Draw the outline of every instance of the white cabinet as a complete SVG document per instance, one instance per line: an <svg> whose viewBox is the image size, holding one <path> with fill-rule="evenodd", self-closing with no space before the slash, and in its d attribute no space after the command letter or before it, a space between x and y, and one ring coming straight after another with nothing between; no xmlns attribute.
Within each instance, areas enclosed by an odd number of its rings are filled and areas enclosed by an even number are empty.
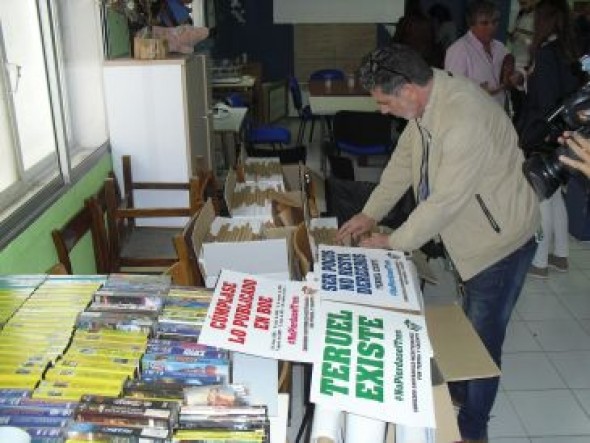
<svg viewBox="0 0 590 443"><path fill-rule="evenodd" d="M114 168L118 180L122 184L121 155L131 155L132 170L135 181L167 181L186 182L196 169L198 158L202 159L204 168L215 170L215 161L212 154L213 128L211 109L211 95L207 55L195 55L188 57L179 57L162 60L145 60L121 59L104 62L104 77L107 113ZM137 206L156 207L187 206L188 193L183 191L135 191ZM143 224L162 224L157 220L145 220ZM178 219L175 225L181 225L186 220Z"/></svg>

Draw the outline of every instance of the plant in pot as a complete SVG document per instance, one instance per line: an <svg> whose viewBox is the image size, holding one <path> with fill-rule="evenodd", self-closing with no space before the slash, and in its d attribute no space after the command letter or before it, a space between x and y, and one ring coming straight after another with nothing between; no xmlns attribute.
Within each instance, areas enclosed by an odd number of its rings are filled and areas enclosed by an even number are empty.
<svg viewBox="0 0 590 443"><path fill-rule="evenodd" d="M127 20L129 27L130 33L133 37L133 53L135 58L146 59L158 59L165 58L167 54L167 41L163 38L154 36L153 29L155 21L161 2L160 0L103 0L104 7L110 10L122 14Z"/></svg>

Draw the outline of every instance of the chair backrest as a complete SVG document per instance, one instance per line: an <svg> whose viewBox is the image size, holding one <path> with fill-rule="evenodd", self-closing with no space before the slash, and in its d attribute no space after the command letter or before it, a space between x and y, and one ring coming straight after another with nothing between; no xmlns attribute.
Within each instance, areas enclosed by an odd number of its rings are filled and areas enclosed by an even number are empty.
<svg viewBox="0 0 590 443"><path fill-rule="evenodd" d="M61 228L52 230L52 237L59 263L61 263L68 274L73 274L73 269L69 254L85 235L90 234L92 239L94 259L97 273L109 273L108 254L108 243L104 231L98 232L94 223L90 206L93 196L85 201L83 207L66 222Z"/></svg>
<svg viewBox="0 0 590 443"><path fill-rule="evenodd" d="M122 266L138 266L142 267L169 266L175 260L168 257L126 257L121 255L124 242L134 229L134 219L142 218L191 217L202 207L208 197L212 197L219 208L219 203L214 175L209 171L200 171L197 177L192 177L186 182L139 182L133 180L130 156L123 156L124 195L117 191L118 186L115 177L110 177L105 180L105 200L109 247L109 256L111 272L118 272ZM138 208L134 206L133 194L134 190L153 190L164 191L186 190L189 194L189 200L186 207L162 207Z"/></svg>
<svg viewBox="0 0 590 443"><path fill-rule="evenodd" d="M342 70L338 69L320 69L312 72L310 76L310 80L345 80L345 74Z"/></svg>
<svg viewBox="0 0 590 443"><path fill-rule="evenodd" d="M393 143L394 117L376 112L348 111L340 111L335 114L333 124L333 129L334 139L336 143L344 143L360 147L367 146L384 146L391 148Z"/></svg>
<svg viewBox="0 0 590 443"><path fill-rule="evenodd" d="M226 96L224 100L227 105L231 107L247 107L247 105L242 94L238 93L237 91Z"/></svg>
<svg viewBox="0 0 590 443"><path fill-rule="evenodd" d="M355 181L355 175L354 166L351 158L329 154L328 159L331 177L332 176L339 179L346 180Z"/></svg>

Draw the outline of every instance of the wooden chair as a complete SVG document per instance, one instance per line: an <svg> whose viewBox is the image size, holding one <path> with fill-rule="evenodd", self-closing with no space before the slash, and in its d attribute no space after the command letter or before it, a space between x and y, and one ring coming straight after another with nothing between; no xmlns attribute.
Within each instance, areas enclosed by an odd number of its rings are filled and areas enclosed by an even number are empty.
<svg viewBox="0 0 590 443"><path fill-rule="evenodd" d="M107 225L111 268L111 272L120 272L122 268L142 268L141 272L147 272L146 267L155 270L172 266L178 260L172 239L183 229L179 227L153 226L136 226L136 218L148 218L191 217L203 205L208 192L216 194L216 188L213 174L209 172L203 172L197 177L193 177L187 182L145 182L133 181L130 156L122 156L123 168L124 190L122 195L117 193L117 186L115 178L110 178L105 181L105 190ZM134 190L146 190L171 191L186 190L189 194L187 207L136 208L134 198Z"/></svg>
<svg viewBox="0 0 590 443"><path fill-rule="evenodd" d="M108 273L110 268L109 264L108 245L104 230L101 232L97 229L92 217L91 206L94 196L85 201L83 207L60 228L52 231L52 236L58 258L58 262L62 264L67 274L72 274L73 270L70 258L70 254L73 249L86 234L91 233L96 271L98 274Z"/></svg>

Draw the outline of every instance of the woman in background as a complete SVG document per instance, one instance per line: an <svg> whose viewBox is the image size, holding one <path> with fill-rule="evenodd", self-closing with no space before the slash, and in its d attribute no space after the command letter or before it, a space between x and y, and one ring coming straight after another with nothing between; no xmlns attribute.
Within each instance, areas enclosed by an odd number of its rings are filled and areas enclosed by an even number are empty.
<svg viewBox="0 0 590 443"><path fill-rule="evenodd" d="M580 70L577 60L578 56L572 31L571 13L567 0L542 0L535 6L534 21L534 30L531 47L531 62L527 82L527 91L524 101L521 115L516 125L519 130L521 146L526 152L531 144L527 138L526 128L534 127L536 122L540 122L580 85ZM552 196L541 203L542 226L543 234L528 275L539 278L548 278L548 267L563 272L568 271L568 223L567 214L561 189L558 189Z"/></svg>

